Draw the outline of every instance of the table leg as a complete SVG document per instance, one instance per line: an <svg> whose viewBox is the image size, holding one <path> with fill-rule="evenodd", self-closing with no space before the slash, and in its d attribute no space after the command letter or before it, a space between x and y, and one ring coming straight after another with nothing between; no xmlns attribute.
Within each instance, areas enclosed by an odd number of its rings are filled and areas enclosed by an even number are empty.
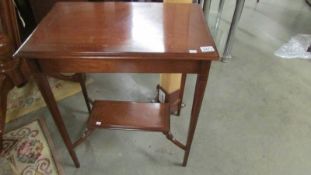
<svg viewBox="0 0 311 175"><path fill-rule="evenodd" d="M34 78L43 97L52 115L58 129L63 139L71 157L74 163L77 168L80 167L79 161L76 154L74 150L74 148L67 131L63 120L60 113L55 99L51 89L47 78L45 74L41 72L39 67L35 61L29 63L33 72Z"/></svg>
<svg viewBox="0 0 311 175"><path fill-rule="evenodd" d="M232 49L232 45L236 29L237 29L238 25L238 23L240 19L243 9L245 1L246 0L236 0L236 4L234 13L231 24L229 32L226 43L225 48L221 61L226 62L227 62L232 58L231 53Z"/></svg>
<svg viewBox="0 0 311 175"><path fill-rule="evenodd" d="M91 113L91 109L90 102L87 91L86 86L86 74L84 73L76 73L72 75L64 75L59 73L55 74L56 73L52 74L48 74L51 76L58 79L69 81L78 82L80 85L84 99L86 103L89 114Z"/></svg>
<svg viewBox="0 0 311 175"><path fill-rule="evenodd" d="M88 94L86 86L86 74L78 74L79 79L77 80L79 81L83 96L88 110L89 114L91 114L91 108Z"/></svg>
<svg viewBox="0 0 311 175"><path fill-rule="evenodd" d="M189 127L185 152L183 163L182 165L185 166L187 165L189 155L196 127L200 111L202 102L204 97L204 94L207 83L210 66L211 63L209 62L203 62L201 65L201 69L199 74L197 76L196 84L195 89L193 103L192 107L191 116Z"/></svg>
<svg viewBox="0 0 311 175"><path fill-rule="evenodd" d="M183 100L184 91L186 80L187 74L183 73L182 75L181 84L179 95L179 101L177 113L176 115L179 116L181 111Z"/></svg>

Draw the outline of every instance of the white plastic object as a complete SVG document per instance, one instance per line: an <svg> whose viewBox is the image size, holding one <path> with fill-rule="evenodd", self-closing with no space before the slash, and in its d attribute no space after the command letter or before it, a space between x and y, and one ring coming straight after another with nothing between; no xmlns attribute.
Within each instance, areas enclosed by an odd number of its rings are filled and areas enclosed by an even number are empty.
<svg viewBox="0 0 311 175"><path fill-rule="evenodd" d="M298 34L290 39L288 43L286 43L279 48L274 54L279 57L286 59L300 58L303 59L311 59L311 52L309 52L307 51L309 46L311 45L311 35L305 34Z"/></svg>

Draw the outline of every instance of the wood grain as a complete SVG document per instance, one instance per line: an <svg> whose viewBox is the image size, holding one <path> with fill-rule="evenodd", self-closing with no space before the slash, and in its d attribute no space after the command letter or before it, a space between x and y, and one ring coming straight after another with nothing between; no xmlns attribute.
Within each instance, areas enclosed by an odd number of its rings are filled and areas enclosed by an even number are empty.
<svg viewBox="0 0 311 175"><path fill-rule="evenodd" d="M42 21L32 35L20 49L17 56L41 59L50 58L56 59L87 58L91 57L101 59L148 59L151 57L162 59L179 59L202 60L217 60L219 55L215 52L201 53L200 46L212 46L216 48L208 29L200 6L196 4L154 3L135 3L113 2L98 3L82 2L77 3L69 2L59 2ZM189 49L196 49L199 53L189 53ZM179 18L185 18L188 20L182 20Z"/></svg>
<svg viewBox="0 0 311 175"><path fill-rule="evenodd" d="M166 4L154 3L123 3L119 2L93 3L86 2L66 3L62 2L56 4L48 15L42 21L30 37L15 54L15 57L25 57L32 67L37 83L62 135L66 145L76 165L79 166L79 162L73 149L76 144L72 144L66 130L54 98L46 78L46 73L73 72L81 73L85 72L136 73L183 73L183 85L187 73L193 73L198 75L193 102L187 140L185 145L174 138L170 132L166 132L166 137L176 145L185 150L183 165L186 166L203 99L211 62L219 58L218 53L203 16L201 7L196 4L180 4L170 3ZM215 52L201 52L200 46L214 46ZM189 53L189 49L195 49L198 53ZM146 111L147 107L143 107L141 111ZM178 18L185 18L188 20L182 20Z"/></svg>
<svg viewBox="0 0 311 175"><path fill-rule="evenodd" d="M169 104L153 103L143 103L120 101L95 101L93 110L91 116L90 125L94 127L101 128L122 129L133 130L156 131L168 133L170 127Z"/></svg>

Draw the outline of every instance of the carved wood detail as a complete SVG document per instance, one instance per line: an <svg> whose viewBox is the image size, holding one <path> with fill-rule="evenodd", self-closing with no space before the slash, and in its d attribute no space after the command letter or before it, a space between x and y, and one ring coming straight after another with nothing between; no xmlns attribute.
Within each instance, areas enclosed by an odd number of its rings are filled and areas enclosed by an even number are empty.
<svg viewBox="0 0 311 175"><path fill-rule="evenodd" d="M0 13L2 26L4 34L8 35L8 36L12 42L13 40L13 46L14 50L18 48L18 47L21 43L20 35L18 26L15 8L11 0L0 0Z"/></svg>

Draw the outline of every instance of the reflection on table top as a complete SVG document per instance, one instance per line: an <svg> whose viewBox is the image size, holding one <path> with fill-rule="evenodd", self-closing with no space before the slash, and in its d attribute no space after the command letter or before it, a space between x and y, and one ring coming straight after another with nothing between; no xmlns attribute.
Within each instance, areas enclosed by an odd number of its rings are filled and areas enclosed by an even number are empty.
<svg viewBox="0 0 311 175"><path fill-rule="evenodd" d="M206 46L215 46L214 42L210 34L207 26L200 6L196 4L174 4L152 3L140 3L108 2L101 3L79 2L62 2L56 4L18 51L17 56L36 58L45 58L60 59L58 58L94 57L104 59L115 58L137 58L138 54L142 59L153 58L188 59L213 60L218 59L217 51L202 53L199 47ZM196 50L198 53L189 53L189 50Z"/></svg>

